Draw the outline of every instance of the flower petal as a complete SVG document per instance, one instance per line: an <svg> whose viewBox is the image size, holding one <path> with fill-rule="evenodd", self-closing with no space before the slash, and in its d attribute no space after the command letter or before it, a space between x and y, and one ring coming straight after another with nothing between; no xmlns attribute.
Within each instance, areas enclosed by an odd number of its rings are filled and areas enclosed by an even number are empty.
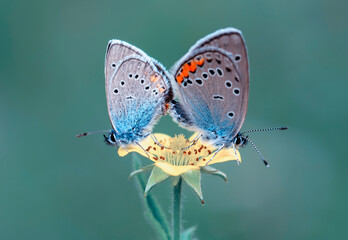
<svg viewBox="0 0 348 240"><path fill-rule="evenodd" d="M225 182L229 182L228 181L227 175L223 172L210 166L206 166L201 168L201 170L204 172L214 175L221 177Z"/></svg>
<svg viewBox="0 0 348 240"><path fill-rule="evenodd" d="M155 162L155 166L156 166L162 169L163 171L172 176L178 176L190 170L197 170L200 168L197 166L187 165L179 166L170 164L166 162Z"/></svg>
<svg viewBox="0 0 348 240"><path fill-rule="evenodd" d="M154 166L154 164L150 164L152 165L148 165L134 171L129 175L129 179L130 179L138 174L146 172L152 170Z"/></svg>
<svg viewBox="0 0 348 240"><path fill-rule="evenodd" d="M216 155L208 164L208 165L229 161L236 160L238 159L240 163L241 161L241 157L239 152L236 148L237 158L236 156L233 148L223 148L221 151L216 154ZM206 163L208 162L200 162L196 165L199 166L206 166ZM214 155L214 153L213 153L208 156L205 158L209 161Z"/></svg>
<svg viewBox="0 0 348 240"><path fill-rule="evenodd" d="M147 196L148 192L150 191L152 187L161 182L165 180L170 176L159 168L155 166L152 171L149 178L145 189L144 196Z"/></svg>
<svg viewBox="0 0 348 240"><path fill-rule="evenodd" d="M132 152L136 152L145 157L148 158L148 156L144 150L143 149L147 150L146 149L150 146L152 146L154 145L154 141L151 136L150 134L148 137L147 137L138 144L141 146L139 146L135 144L130 144L126 146L124 147L126 148L120 147L119 147L118 151L118 155L121 157L123 157L129 153ZM153 134L159 142L160 141L168 141L169 138L170 140L170 136L166 135L167 134L155 133L157 134ZM151 149L150 148L149 153L151 153ZM151 159L149 159L153 161L155 160Z"/></svg>
<svg viewBox="0 0 348 240"><path fill-rule="evenodd" d="M204 204L203 196L201 186L201 174L200 170L191 170L186 172L181 175L182 177L185 181L195 192L203 204Z"/></svg>

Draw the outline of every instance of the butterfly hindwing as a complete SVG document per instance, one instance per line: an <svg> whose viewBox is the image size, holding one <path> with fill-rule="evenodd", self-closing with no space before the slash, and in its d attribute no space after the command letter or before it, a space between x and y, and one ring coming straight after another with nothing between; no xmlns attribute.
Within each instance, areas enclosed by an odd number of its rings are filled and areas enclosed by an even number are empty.
<svg viewBox="0 0 348 240"><path fill-rule="evenodd" d="M139 49L121 41L114 40L114 45L109 43L107 52L105 68L106 80L105 84L109 116L114 129L120 141L127 144L141 139L151 132L152 126L160 114L164 114L166 109L165 105L171 100L170 95L170 86L168 77L166 72L162 66Z"/></svg>
<svg viewBox="0 0 348 240"><path fill-rule="evenodd" d="M193 51L200 48L208 46L212 46L221 48L230 53L235 62L241 78L246 79L249 83L249 67L247 50L245 42L242 33L238 30L234 28L227 28L221 29L215 32L208 35L200 40L194 45L190 49L189 51Z"/></svg>
<svg viewBox="0 0 348 240"><path fill-rule="evenodd" d="M248 63L245 45L243 49L240 45L240 40L244 40L239 31L230 29L226 31L221 30L209 35L196 43L184 57L175 64L172 71L176 83L176 87L179 99L178 103L172 101L172 114L176 120L185 127L201 131L206 139L212 139L218 144L227 144L239 131L244 121L247 109L249 85ZM238 55L238 62L234 59Z"/></svg>

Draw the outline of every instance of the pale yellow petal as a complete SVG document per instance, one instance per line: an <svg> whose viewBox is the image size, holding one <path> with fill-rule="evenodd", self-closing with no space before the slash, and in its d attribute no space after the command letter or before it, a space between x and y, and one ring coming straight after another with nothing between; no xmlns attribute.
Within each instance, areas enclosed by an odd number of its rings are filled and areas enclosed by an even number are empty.
<svg viewBox="0 0 348 240"><path fill-rule="evenodd" d="M154 142L150 134L148 137L147 137L143 140L139 142L139 145L141 145L141 147L135 144L130 144L126 146L124 149L121 145L118 150L118 154L120 157L124 157L126 155L131 152L136 152L147 158L148 158L148 156L145 152L144 150L148 149L149 146L154 146ZM169 141L167 140L171 137L169 136L164 134L158 133L154 134L153 134L159 142L160 141ZM149 152L149 156L150 154L150 157L152 152L150 148Z"/></svg>
<svg viewBox="0 0 348 240"><path fill-rule="evenodd" d="M216 154L216 155L208 164L208 165L229 161L236 160L238 159L240 163L241 161L241 157L239 152L236 148L237 158L236 156L233 148L225 148ZM197 166L205 166L208 161L213 157L214 153L213 153L206 157L205 156L206 161L200 161L198 164L197 162Z"/></svg>
<svg viewBox="0 0 348 240"><path fill-rule="evenodd" d="M131 152L136 152L146 157L148 156L146 154L139 146L130 144L125 147L125 148L120 146L118 150L118 154L120 157L124 157L126 155Z"/></svg>
<svg viewBox="0 0 348 240"><path fill-rule="evenodd" d="M188 165L182 166L178 166L174 165L164 162L156 162L155 165L163 170L163 171L172 176L178 176L190 170L197 170L200 168L197 166Z"/></svg>

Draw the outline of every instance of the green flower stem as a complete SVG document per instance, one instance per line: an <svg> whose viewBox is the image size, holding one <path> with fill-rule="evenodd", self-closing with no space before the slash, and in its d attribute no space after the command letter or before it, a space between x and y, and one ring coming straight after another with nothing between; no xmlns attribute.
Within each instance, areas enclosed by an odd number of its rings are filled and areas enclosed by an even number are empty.
<svg viewBox="0 0 348 240"><path fill-rule="evenodd" d="M182 179L181 176L178 182L173 188L173 240L180 240L181 228L181 199L182 183Z"/></svg>

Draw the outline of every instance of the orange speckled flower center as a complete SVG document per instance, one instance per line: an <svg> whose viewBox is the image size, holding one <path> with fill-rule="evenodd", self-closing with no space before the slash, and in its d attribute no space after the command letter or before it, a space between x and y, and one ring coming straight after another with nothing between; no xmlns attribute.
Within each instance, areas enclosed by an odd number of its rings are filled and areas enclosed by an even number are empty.
<svg viewBox="0 0 348 240"><path fill-rule="evenodd" d="M172 138L166 138L158 141L162 146L159 145L154 142L145 149L151 156L152 159L157 162L166 162L173 165L180 166L190 165L194 166L202 162L208 161L207 156L211 154L214 149L210 148L202 143L193 144L182 135L179 135Z"/></svg>

